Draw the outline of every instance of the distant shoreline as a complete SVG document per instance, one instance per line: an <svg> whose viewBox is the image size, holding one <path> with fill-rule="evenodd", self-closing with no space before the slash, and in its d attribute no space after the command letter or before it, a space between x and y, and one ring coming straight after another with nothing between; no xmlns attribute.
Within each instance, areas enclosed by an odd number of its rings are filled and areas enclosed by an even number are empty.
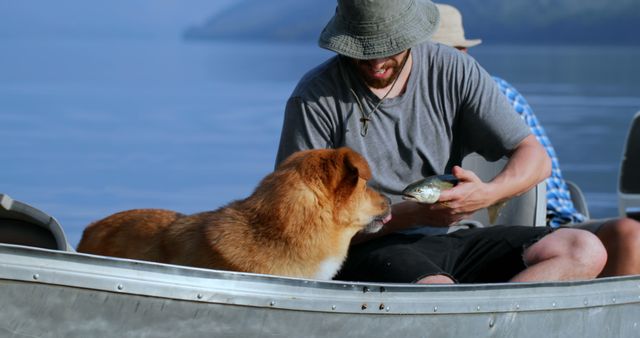
<svg viewBox="0 0 640 338"><path fill-rule="evenodd" d="M524 2L504 2L499 0L468 1L464 0L450 0L444 1L459 8L465 17L465 30L470 38L480 38L493 44L512 44L516 43L562 45L640 45L637 24L640 20L640 2L626 1L613 3L607 0L593 0L587 4L570 0L560 0L549 2L528 1ZM316 41L321 31L335 11L335 2L304 0L282 0L267 3L262 0L245 0L209 17L205 22L187 28L182 34L189 39L254 39L272 41Z"/></svg>

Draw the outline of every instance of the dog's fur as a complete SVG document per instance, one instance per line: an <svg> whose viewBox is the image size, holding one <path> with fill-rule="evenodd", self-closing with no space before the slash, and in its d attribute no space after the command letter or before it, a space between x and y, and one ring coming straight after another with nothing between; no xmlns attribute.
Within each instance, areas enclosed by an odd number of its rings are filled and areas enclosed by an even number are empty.
<svg viewBox="0 0 640 338"><path fill-rule="evenodd" d="M348 148L300 151L290 156L275 171L264 178L250 197L232 203L217 210L188 215L166 210L142 209L120 212L92 224L86 228L77 249L80 252L208 268L308 278L329 279L337 272L345 258L351 238L359 231L375 232L381 228L385 218L390 217L390 204L387 198L367 187L366 182L372 175L364 157Z"/></svg>

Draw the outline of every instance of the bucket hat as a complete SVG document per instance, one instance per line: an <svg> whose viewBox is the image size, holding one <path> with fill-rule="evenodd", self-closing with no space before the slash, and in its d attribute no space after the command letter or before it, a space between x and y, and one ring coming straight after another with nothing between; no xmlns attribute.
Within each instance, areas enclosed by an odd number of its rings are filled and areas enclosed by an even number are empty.
<svg viewBox="0 0 640 338"><path fill-rule="evenodd" d="M319 38L319 46L345 56L363 60L388 57L399 53L429 39L436 29L439 22L439 15L438 10L434 3L428 0L338 0L335 14L325 27Z"/></svg>
<svg viewBox="0 0 640 338"><path fill-rule="evenodd" d="M454 7L446 4L436 4L439 10L441 19L440 18L440 23L438 28L431 38L434 42L438 42L453 47L463 47L467 48L475 46L481 43L482 39L475 39L467 40L465 37L461 13Z"/></svg>

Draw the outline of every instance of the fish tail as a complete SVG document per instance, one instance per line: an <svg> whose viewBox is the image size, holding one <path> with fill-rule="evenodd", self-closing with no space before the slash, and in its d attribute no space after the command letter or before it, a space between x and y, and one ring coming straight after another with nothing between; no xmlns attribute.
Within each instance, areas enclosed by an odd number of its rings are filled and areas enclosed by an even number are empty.
<svg viewBox="0 0 640 338"><path fill-rule="evenodd" d="M492 225L496 222L502 211L502 210L507 203L507 201L503 201L492 205L487 208L489 219L489 223Z"/></svg>

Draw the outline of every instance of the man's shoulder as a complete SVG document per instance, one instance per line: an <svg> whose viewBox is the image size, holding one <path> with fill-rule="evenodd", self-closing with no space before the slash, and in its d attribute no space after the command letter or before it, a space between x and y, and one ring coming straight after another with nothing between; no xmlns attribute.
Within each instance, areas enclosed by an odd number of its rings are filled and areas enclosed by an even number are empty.
<svg viewBox="0 0 640 338"><path fill-rule="evenodd" d="M426 41L414 47L422 57L439 60L467 62L475 60L467 54L463 53L452 47L439 43L431 41Z"/></svg>
<svg viewBox="0 0 640 338"><path fill-rule="evenodd" d="M297 97L307 97L317 95L326 91L332 91L336 85L336 77L339 76L339 60L337 56L334 56L310 70L302 76L293 92L292 96Z"/></svg>
<svg viewBox="0 0 640 338"><path fill-rule="evenodd" d="M459 51L452 47L431 41L427 41L414 47L415 51L415 55L419 63L426 65L428 70L433 77L435 73L440 73L445 72L455 77L470 73L480 67L475 59L467 54Z"/></svg>

